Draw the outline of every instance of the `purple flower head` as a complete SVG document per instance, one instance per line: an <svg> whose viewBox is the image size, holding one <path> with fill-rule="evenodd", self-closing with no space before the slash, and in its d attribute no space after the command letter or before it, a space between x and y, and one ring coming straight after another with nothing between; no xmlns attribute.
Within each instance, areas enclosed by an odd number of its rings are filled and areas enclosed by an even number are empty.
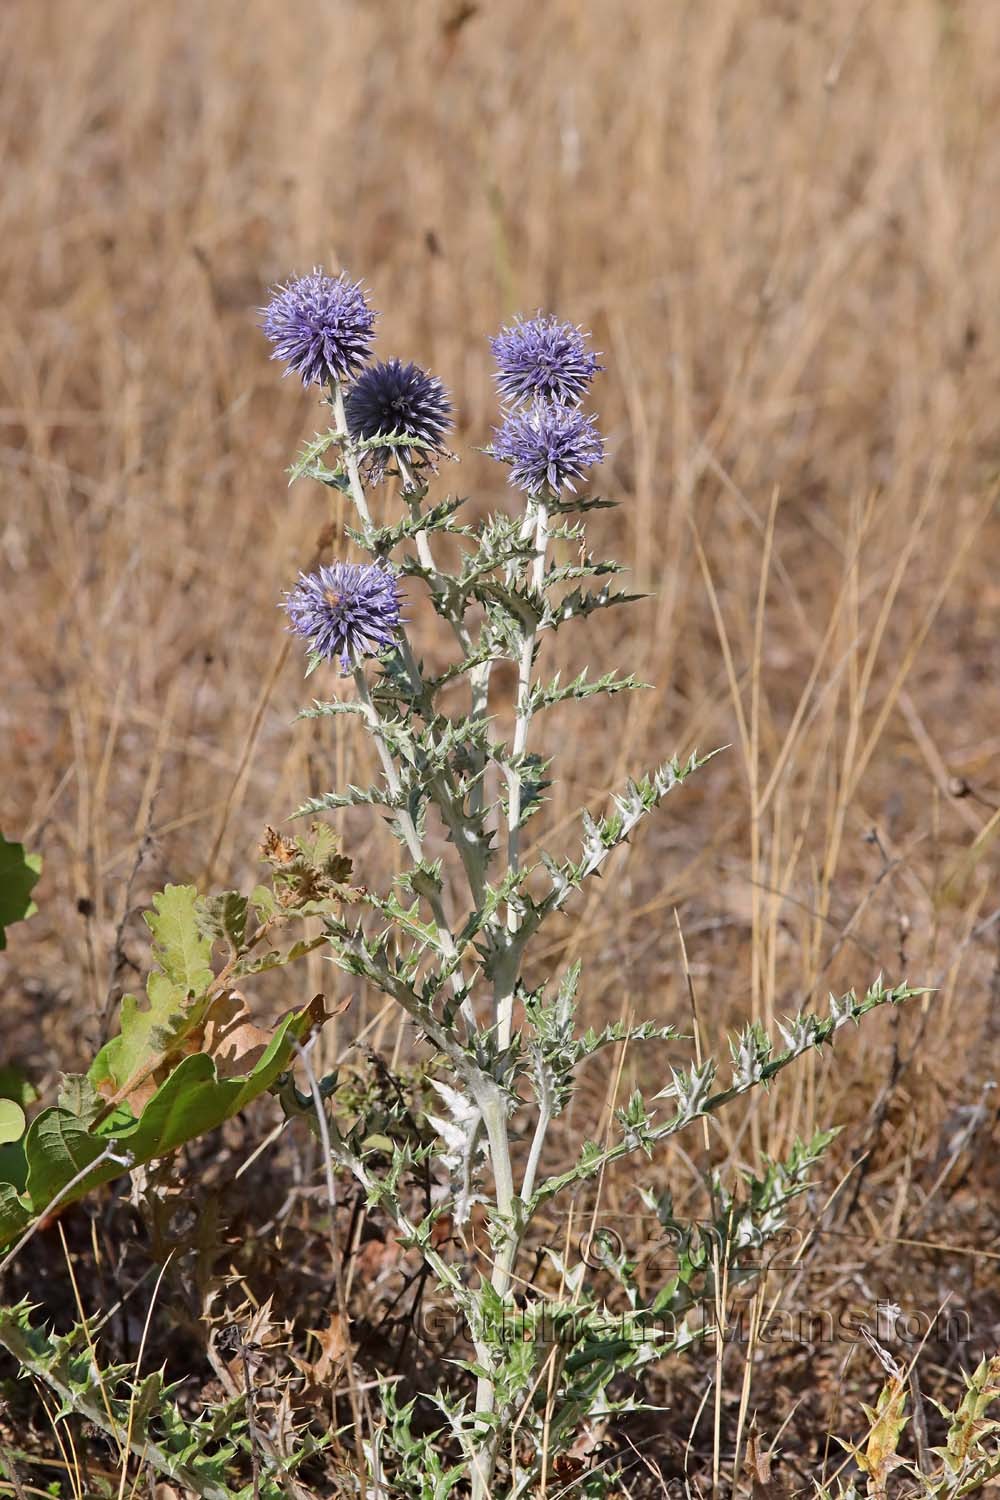
<svg viewBox="0 0 1000 1500"><path fill-rule="evenodd" d="M575 406L535 400L532 405L509 413L499 429L494 429L495 440L488 450L495 459L510 464L509 483L531 494L537 494L547 486L555 495L564 486L572 490L585 469L603 460L604 445L594 417L588 416Z"/></svg>
<svg viewBox="0 0 1000 1500"><path fill-rule="evenodd" d="M512 326L503 328L490 342L498 372L495 377L502 400L512 404L519 404L538 397L566 404L575 403L583 397L595 373L602 368L588 345L589 336L572 324L560 322L556 317L539 315L530 320L516 319Z"/></svg>
<svg viewBox="0 0 1000 1500"><path fill-rule="evenodd" d="M368 463L374 479L380 480L395 450L410 465L430 461L441 449L441 439L451 425L451 405L443 384L414 363L405 364L395 358L368 366L352 386L346 398L345 409L349 434L356 442L386 436L413 437L430 446L373 448L369 452Z"/></svg>
<svg viewBox="0 0 1000 1500"><path fill-rule="evenodd" d="M400 620L400 597L396 576L390 569L374 564L356 564L337 562L308 575L301 574L297 586L286 594L283 604L289 615L291 631L307 640L316 656L329 660L339 657L342 671L346 673L365 657L376 656L392 645Z"/></svg>
<svg viewBox="0 0 1000 1500"><path fill-rule="evenodd" d="M305 386L313 384L325 385L335 379L343 381L354 376L369 356L376 314L368 303L360 281L353 284L343 272L336 280L316 268L312 273L275 288L270 302L262 311L262 329L274 347L272 358L283 360L289 365L286 373L298 372Z"/></svg>

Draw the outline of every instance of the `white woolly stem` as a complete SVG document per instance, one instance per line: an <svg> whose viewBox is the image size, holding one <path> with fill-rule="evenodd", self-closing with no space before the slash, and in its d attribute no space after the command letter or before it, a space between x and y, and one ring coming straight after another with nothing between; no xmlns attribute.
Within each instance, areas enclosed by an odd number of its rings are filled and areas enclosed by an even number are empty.
<svg viewBox="0 0 1000 1500"><path fill-rule="evenodd" d="M390 749L386 743L381 720L371 698L363 668L356 666L353 674L360 703L373 737L391 796L398 801L401 789L401 783ZM438 931L441 950L448 962L455 960L458 954L452 931L444 911L440 895L432 892L427 897ZM396 811L407 848L415 864L422 864L424 856L423 842L411 815L403 806L397 806ZM459 968L452 976L452 986L455 993L462 996L462 1012L468 1026L475 1031L477 1023L470 998L466 991L464 976Z"/></svg>
<svg viewBox="0 0 1000 1500"><path fill-rule="evenodd" d="M531 699L532 671L537 634L536 625L524 626L519 663L515 728L512 746L512 758L516 760L525 754L532 715ZM546 496L539 495L530 498L525 525L533 524L535 534L531 581L533 591L539 595L543 586L548 538L548 513ZM508 793L508 872L519 869L523 782L521 771L516 767L507 771ZM497 998L496 1007L498 1042L502 1049L510 1045L513 1010L513 984L507 983ZM508 906L507 923L509 931L515 932L519 921L515 904L511 902Z"/></svg>
<svg viewBox="0 0 1000 1500"><path fill-rule="evenodd" d="M338 433L341 437L341 450L347 467L352 499L366 530L371 531L373 524L355 451L347 426L344 396L341 383L335 380L331 383L332 401ZM456 840L474 901L478 906L483 898L485 875L478 851L471 849L460 837ZM397 629L397 646L414 693L419 695L422 690L422 679L404 626L401 622ZM452 828L450 798L446 789L436 782L433 789L439 807ZM387 747L383 745L384 754L389 755ZM414 850L407 839L411 854Z"/></svg>
<svg viewBox="0 0 1000 1500"><path fill-rule="evenodd" d="M474 718L484 718L487 713L491 662L486 662L470 670L471 711ZM422 529L415 534L418 558L429 575L429 586L437 595L442 595L441 574L435 559L427 531ZM407 461L397 451L397 461L404 484L403 496L409 505L411 515L415 520L420 518L420 500L410 492L419 489ZM474 649L473 642L458 611L448 610L447 618L466 657L472 656ZM472 811L477 814L482 810L484 791L482 775L472 790L470 800ZM483 758L478 757L478 769L482 772Z"/></svg>
<svg viewBox="0 0 1000 1500"><path fill-rule="evenodd" d="M390 793L397 800L402 789L396 766L385 740L382 723L371 699L364 671L361 666L355 666L353 674L359 701L372 734ZM397 807L397 815L410 856L417 865L423 860L423 846L415 824L409 812L404 807Z"/></svg>
<svg viewBox="0 0 1000 1500"><path fill-rule="evenodd" d="M342 436L341 449L346 463L352 498L365 527L371 529L372 519L365 495L356 454L348 432L343 389L340 380L333 380L332 385L333 406L338 431Z"/></svg>

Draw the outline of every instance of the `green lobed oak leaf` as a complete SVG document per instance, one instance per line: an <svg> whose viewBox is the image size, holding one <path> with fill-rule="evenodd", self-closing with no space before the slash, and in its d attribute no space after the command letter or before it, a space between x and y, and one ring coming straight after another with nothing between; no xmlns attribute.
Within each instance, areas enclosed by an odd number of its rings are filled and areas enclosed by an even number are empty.
<svg viewBox="0 0 1000 1500"><path fill-rule="evenodd" d="M144 1008L134 996L126 995L121 1002L120 1032L101 1048L88 1071L88 1077L95 1086L109 1095L121 1089L169 1045L170 1039L179 1036L189 1016L187 996L162 973L153 972L147 980L147 1004Z"/></svg>
<svg viewBox="0 0 1000 1500"><path fill-rule="evenodd" d="M26 1122L24 1113L19 1104L12 1100L0 1099L0 1145L18 1141L24 1133Z"/></svg>
<svg viewBox="0 0 1000 1500"><path fill-rule="evenodd" d="M236 891L226 891L210 897L199 898L196 904L196 917L200 931L213 942L225 942L233 954L238 953L246 939L249 902L247 897Z"/></svg>
<svg viewBox="0 0 1000 1500"><path fill-rule="evenodd" d="M153 935L153 955L166 977L185 995L195 995L204 991L212 981L211 957L212 941L201 929L199 921L199 899L195 886L168 886L153 897L154 910L143 915Z"/></svg>
<svg viewBox="0 0 1000 1500"><path fill-rule="evenodd" d="M167 1155L185 1142L215 1129L272 1086L288 1068L297 1041L302 1041L324 1018L321 996L308 1006L285 1016L269 1037L260 1032L263 1044L241 1055L254 1064L224 1077L231 1064L220 1045L217 1057L201 1051L183 1058L153 1092L138 1117L124 1104L97 1125L86 1125L79 1116L58 1105L40 1113L32 1122L22 1142L26 1170L23 1189L17 1182L0 1182L0 1245L15 1237L35 1217L43 1213L73 1178L94 1164L62 1202L73 1202L100 1184L121 1175L125 1155L136 1166ZM103 1156L112 1147L118 1160Z"/></svg>
<svg viewBox="0 0 1000 1500"><path fill-rule="evenodd" d="M89 1127L101 1112L106 1102L96 1089L92 1080L86 1075L64 1074L61 1083L57 1098L59 1108L75 1116L84 1124Z"/></svg>
<svg viewBox="0 0 1000 1500"><path fill-rule="evenodd" d="M6 947L5 928L32 915L36 909L31 893L40 876L42 864L40 855L34 854L25 855L23 844L7 841L0 833L0 951Z"/></svg>
<svg viewBox="0 0 1000 1500"><path fill-rule="evenodd" d="M109 1040L97 1055L86 1075L96 1088L109 1096L121 1089L158 1055L165 1051L197 1021L197 1010L193 1003L206 995L215 979L211 964L212 938L203 931L201 904L194 886L168 886L153 897L153 910L144 915L153 937L153 956L158 966L147 978L147 1003L143 1005L132 995L122 999L119 1035Z"/></svg>
<svg viewBox="0 0 1000 1500"><path fill-rule="evenodd" d="M24 1109L37 1098L37 1091L21 1071L12 1065L0 1068L0 1118L7 1121L8 1134L0 1130L0 1184L12 1184L19 1190L23 1190L26 1172L22 1142L25 1126ZM21 1126L15 1130L14 1125L19 1118Z"/></svg>

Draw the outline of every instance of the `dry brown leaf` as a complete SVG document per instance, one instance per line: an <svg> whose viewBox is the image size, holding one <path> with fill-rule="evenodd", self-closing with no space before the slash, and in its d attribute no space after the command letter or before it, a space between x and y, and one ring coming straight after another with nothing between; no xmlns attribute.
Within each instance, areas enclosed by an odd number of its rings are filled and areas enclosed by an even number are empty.
<svg viewBox="0 0 1000 1500"><path fill-rule="evenodd" d="M232 989L213 1004L201 1038L201 1046L195 1050L204 1051L214 1058L219 1078L229 1078L251 1071L263 1054L271 1040L271 1033L258 1026L251 1020L246 998L241 992Z"/></svg>
<svg viewBox="0 0 1000 1500"><path fill-rule="evenodd" d="M317 1341L320 1350L319 1357L312 1361L293 1356L294 1363L312 1385L324 1385L329 1379L331 1374L348 1356L350 1346L342 1318L338 1313L334 1313L327 1327L321 1330L309 1329L308 1334Z"/></svg>
<svg viewBox="0 0 1000 1500"><path fill-rule="evenodd" d="M749 1426L744 1461L744 1469L749 1478L753 1500L782 1500L790 1494L790 1488L784 1481L772 1475L771 1451L761 1446L755 1418Z"/></svg>

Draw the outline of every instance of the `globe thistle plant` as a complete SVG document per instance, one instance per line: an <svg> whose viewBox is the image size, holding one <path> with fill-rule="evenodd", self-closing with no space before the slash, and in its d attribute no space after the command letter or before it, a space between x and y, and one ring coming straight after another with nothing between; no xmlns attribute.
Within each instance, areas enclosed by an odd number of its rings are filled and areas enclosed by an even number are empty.
<svg viewBox="0 0 1000 1500"><path fill-rule="evenodd" d="M392 358L368 366L350 388L345 401L347 429L352 441L366 444L366 460L369 473L376 482L381 479L393 454L407 466L433 462L434 457L442 452L442 438L451 426L451 404L442 382L416 365ZM383 437L411 439L412 443L378 446L376 440Z"/></svg>
<svg viewBox="0 0 1000 1500"><path fill-rule="evenodd" d="M307 641L315 658L330 661L338 659L345 674L367 657L376 657L392 645L400 623L400 595L396 576L390 569L374 564L356 564L337 562L330 566L323 566L314 574L301 574L297 586L286 595L284 602L290 621L290 630Z"/></svg>
<svg viewBox="0 0 1000 1500"><path fill-rule="evenodd" d="M509 483L529 494L539 494L546 488L555 496L564 488L573 491L586 470L604 460L604 446L595 418L586 415L578 407L536 399L531 405L508 413L500 427L494 430L494 440L488 451L498 460L510 466Z"/></svg>
<svg viewBox="0 0 1000 1500"><path fill-rule="evenodd" d="M286 374L296 372L305 386L316 384L325 386L354 377L369 357L377 313L369 305L360 281L352 283L345 273L334 279L318 268L310 274L276 287L268 305L262 311L262 328L273 346L272 358L286 362Z"/></svg>
<svg viewBox="0 0 1000 1500"><path fill-rule="evenodd" d="M539 399L573 405L583 398L595 374L602 368L589 345L589 336L577 326L540 314L531 320L518 319L510 326L505 326L490 342L497 368L495 379L503 402L515 405Z"/></svg>
<svg viewBox="0 0 1000 1500"><path fill-rule="evenodd" d="M312 1102L328 1162L357 1179L367 1204L392 1219L401 1242L415 1249L461 1323L469 1357L451 1387L425 1399L439 1407L442 1437L415 1438L389 1387L382 1390L381 1452L391 1457L401 1493L443 1497L461 1490L476 1500L524 1500L543 1489L554 1459L592 1419L624 1408L623 1377L690 1340L683 1312L722 1269L741 1277L740 1254L782 1227L783 1202L798 1193L827 1136L797 1150L736 1215L712 1173L706 1184L724 1211L717 1227L716 1260L687 1256L684 1274L648 1299L624 1257L600 1265L621 1284L630 1312L609 1338L606 1309L589 1284L593 1258L552 1251L558 1293L535 1286L519 1311L516 1291L534 1282L535 1214L565 1191L583 1195L614 1162L644 1152L760 1085L875 1007L907 998L906 986L832 999L827 1014L794 1016L775 1041L754 1021L732 1041L723 1079L712 1057L662 1064L664 1088L648 1101L637 1091L616 1114L604 1146L583 1142L575 1164L559 1173L547 1161L549 1127L572 1099L580 1066L605 1047L682 1043L671 1026L617 1024L585 1032L576 1022L577 964L534 985L525 977L533 939L623 847L642 820L699 767L697 755L667 761L615 794L603 816L582 811L578 842L562 857L522 837L555 775L537 743L538 719L557 706L638 688L631 675L544 679L538 668L553 633L634 598L611 585L620 566L587 551L583 516L593 503L574 489L605 454L597 421L579 405L597 365L579 330L548 317L516 322L492 341L505 408L489 449L523 497L516 509L464 525L455 520L463 499L428 501L429 471L451 421L451 405L439 380L395 358L363 369L345 390L339 373L329 395L336 425L311 443L294 469L352 500L360 524L349 536L373 557L371 564L336 563L300 579L285 601L292 630L306 641L312 660L354 669L354 692L303 710L307 719L355 713L371 736L381 770L372 787L342 786L308 799L298 812L309 817L344 808L385 809L405 862L387 891L360 891L352 916L324 915L329 957L351 976L399 1004L429 1053L428 1102L417 1145L411 1115L395 1136L383 1113L341 1129L339 1114L324 1112L333 1079L315 1085ZM410 644L400 613L398 577L413 579L412 610L436 614L454 635L457 655L430 674ZM445 1222L464 1236L475 1205L482 1211L490 1249L471 1265L439 1229ZM400 509L375 515L369 485L394 457L403 480ZM494 667L514 668L506 713ZM545 1364L560 1317L560 1358ZM603 1472L586 1494L608 1493ZM301 1104L292 1090L282 1100L294 1113ZM662 1331L677 1312L677 1337ZM442 568L442 541L454 566Z"/></svg>

